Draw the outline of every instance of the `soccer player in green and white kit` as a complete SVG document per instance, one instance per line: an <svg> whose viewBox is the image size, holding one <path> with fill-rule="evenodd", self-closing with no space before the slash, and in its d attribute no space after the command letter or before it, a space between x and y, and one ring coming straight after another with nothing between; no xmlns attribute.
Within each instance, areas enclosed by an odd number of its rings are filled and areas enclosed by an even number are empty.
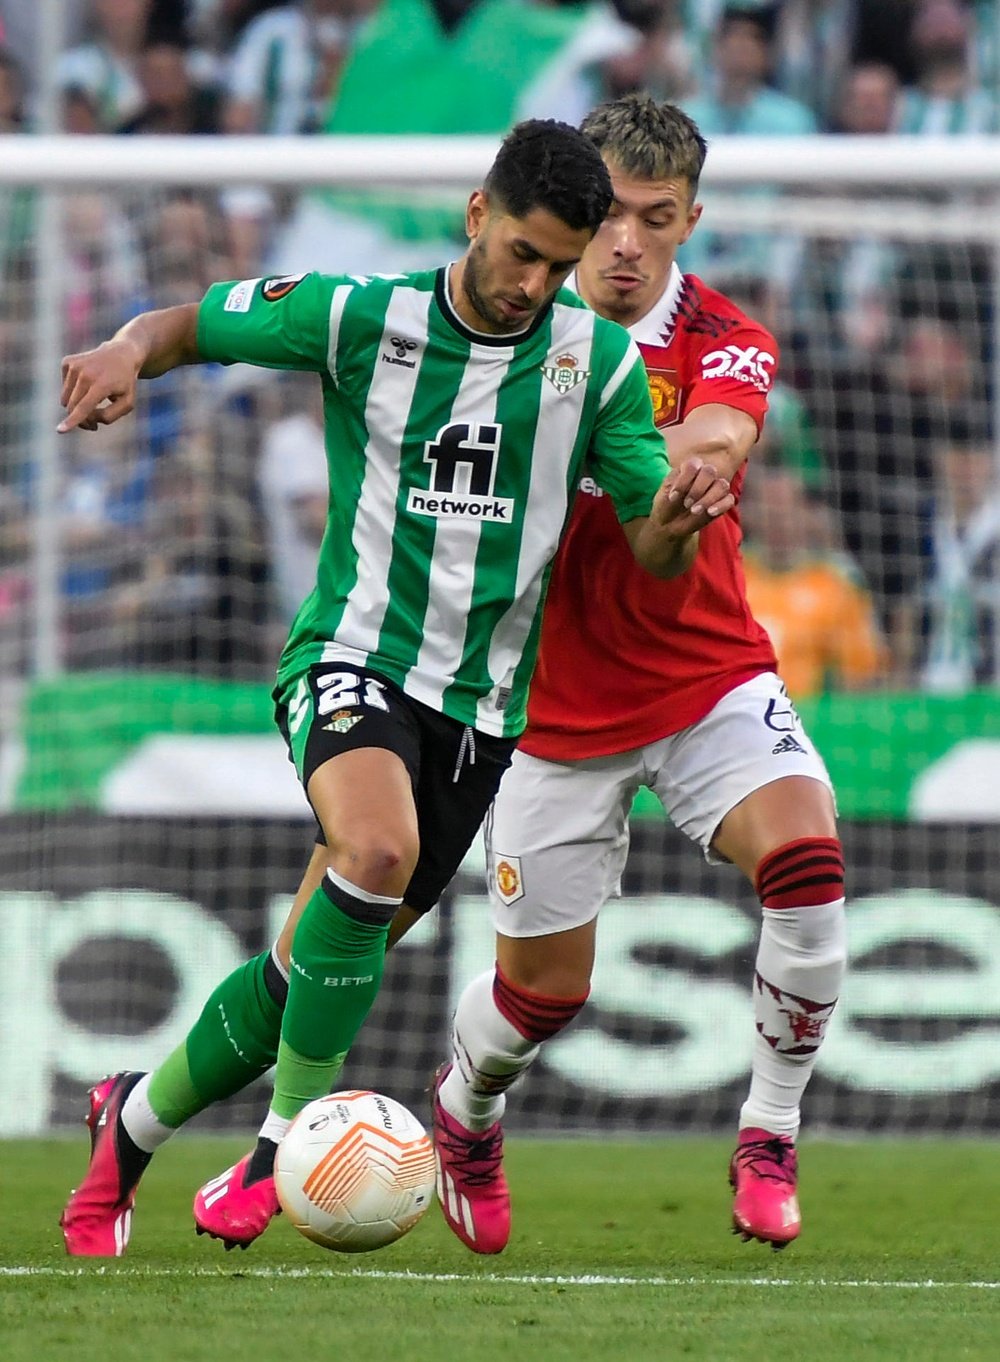
<svg viewBox="0 0 1000 1362"><path fill-rule="evenodd" d="M723 479L695 516L661 490L668 467L653 420L644 366L629 336L560 288L608 211L612 188L600 155L579 132L561 123L533 121L515 127L467 208L468 251L439 271L387 277L309 276L217 284L198 303L140 315L99 348L63 361L63 430L109 424L132 410L138 377L155 377L180 364L216 360L319 372L323 381L331 505L314 588L292 626L274 690L277 719L323 834L326 872L298 918L289 952L266 951L219 984L185 1042L153 1074L119 1073L94 1086L90 1098L91 1164L61 1217L67 1251L78 1256L119 1256L127 1246L136 1186L153 1150L195 1112L237 1090L276 1062L273 1101L254 1151L199 1191L194 1204L197 1228L245 1248L278 1211L272 1174L275 1146L301 1107L329 1091L380 987L389 921L401 904L418 913L433 908L474 838L521 732L548 573L585 460L611 499L637 561L660 577L681 573L696 553L697 530L733 503Z"/></svg>

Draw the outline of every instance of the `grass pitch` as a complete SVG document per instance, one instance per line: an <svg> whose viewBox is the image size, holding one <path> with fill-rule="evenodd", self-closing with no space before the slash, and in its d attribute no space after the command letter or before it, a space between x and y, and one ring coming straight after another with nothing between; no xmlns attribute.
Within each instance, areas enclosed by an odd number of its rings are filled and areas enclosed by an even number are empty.
<svg viewBox="0 0 1000 1362"><path fill-rule="evenodd" d="M194 1236L189 1204L197 1186L245 1152L245 1142L181 1136L157 1155L142 1185L128 1257L122 1260L69 1260L56 1223L66 1192L85 1167L86 1140L0 1143L4 1232L0 1241L0 1359L9 1362L225 1362L230 1359L402 1362L618 1362L765 1362L821 1357L826 1362L1000 1360L1000 1162L994 1145L967 1142L803 1143L800 1149L803 1238L780 1254L728 1234L727 1142L709 1139L644 1142L509 1141L507 1166L515 1201L515 1228L509 1248L499 1257L475 1258L451 1236L435 1207L407 1238L373 1255L336 1255L311 1246L280 1219L250 1251L226 1254L218 1242Z"/></svg>

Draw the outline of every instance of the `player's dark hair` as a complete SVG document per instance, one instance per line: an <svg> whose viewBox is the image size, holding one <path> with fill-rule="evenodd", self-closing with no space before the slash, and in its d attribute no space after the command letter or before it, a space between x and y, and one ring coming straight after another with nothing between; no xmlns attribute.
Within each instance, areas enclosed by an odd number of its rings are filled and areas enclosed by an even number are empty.
<svg viewBox="0 0 1000 1362"><path fill-rule="evenodd" d="M647 93L635 92L599 105L586 116L580 129L593 142L604 157L623 173L640 179L659 180L684 177L689 181L692 200L696 194L707 151L707 144L693 121L677 106L667 102L660 103Z"/></svg>
<svg viewBox="0 0 1000 1362"><path fill-rule="evenodd" d="M536 208L545 209L574 230L587 229L594 234L606 216L613 198L609 174L593 142L572 126L557 120L533 120L518 123L504 140L484 184L484 189L489 199L498 201L513 217L523 218Z"/></svg>

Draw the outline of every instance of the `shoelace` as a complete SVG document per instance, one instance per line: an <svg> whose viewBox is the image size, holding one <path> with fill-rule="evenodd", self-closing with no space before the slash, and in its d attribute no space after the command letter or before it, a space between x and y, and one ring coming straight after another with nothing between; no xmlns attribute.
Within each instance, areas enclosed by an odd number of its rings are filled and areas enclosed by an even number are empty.
<svg viewBox="0 0 1000 1362"><path fill-rule="evenodd" d="M447 1152L451 1168L461 1175L468 1186L485 1186L492 1182L496 1176L502 1161L503 1136L500 1127L478 1139L471 1140L449 1129L439 1121L435 1129L435 1142Z"/></svg>
<svg viewBox="0 0 1000 1362"><path fill-rule="evenodd" d="M750 1168L756 1176L778 1182L794 1184L795 1176L795 1149L778 1138L760 1141L749 1141L739 1146L735 1154L735 1161L739 1166Z"/></svg>

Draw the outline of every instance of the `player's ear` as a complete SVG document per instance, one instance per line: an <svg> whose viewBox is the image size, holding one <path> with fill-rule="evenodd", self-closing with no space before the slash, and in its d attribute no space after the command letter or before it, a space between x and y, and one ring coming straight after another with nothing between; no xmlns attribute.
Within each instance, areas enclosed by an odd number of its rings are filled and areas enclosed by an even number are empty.
<svg viewBox="0 0 1000 1362"><path fill-rule="evenodd" d="M688 214L686 226L682 238L678 244L683 245L688 241L699 221L703 211L703 205L699 203L695 203L691 207Z"/></svg>
<svg viewBox="0 0 1000 1362"><path fill-rule="evenodd" d="M466 232L470 241L474 241L480 234L485 224L489 214L489 200L484 190L478 188L470 195L466 212Z"/></svg>

